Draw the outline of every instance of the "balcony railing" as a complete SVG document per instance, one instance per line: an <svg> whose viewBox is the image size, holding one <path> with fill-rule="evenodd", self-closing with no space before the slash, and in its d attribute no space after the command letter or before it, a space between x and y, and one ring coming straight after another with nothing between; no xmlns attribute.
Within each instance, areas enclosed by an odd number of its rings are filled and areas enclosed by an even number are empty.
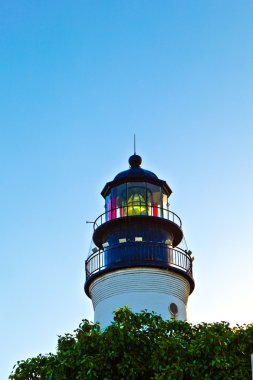
<svg viewBox="0 0 253 380"><path fill-rule="evenodd" d="M86 261L86 281L92 276L98 274L102 271L110 270L118 268L141 266L157 267L180 271L192 278L192 261L191 257L187 252L182 250L179 248L173 248L165 243L147 242L127 242L109 246L90 255Z"/></svg>
<svg viewBox="0 0 253 380"><path fill-rule="evenodd" d="M173 212L167 209L154 205L150 205L143 203L133 203L126 206L119 207L111 209L100 215L94 222L94 229L95 231L98 227L106 222L116 219L124 217L133 216L148 216L157 217L172 221L176 224L181 228L182 224L181 220L179 216Z"/></svg>

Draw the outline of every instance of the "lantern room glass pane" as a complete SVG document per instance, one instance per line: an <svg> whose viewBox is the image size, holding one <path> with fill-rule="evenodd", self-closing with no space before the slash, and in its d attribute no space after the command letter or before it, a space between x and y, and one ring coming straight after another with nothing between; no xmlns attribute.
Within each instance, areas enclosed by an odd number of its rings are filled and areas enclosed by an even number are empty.
<svg viewBox="0 0 253 380"><path fill-rule="evenodd" d="M126 184L122 184L113 188L111 192L112 200L112 206L113 210L112 211L112 218L116 218L124 216L124 208L126 205L127 198L126 195L126 191L127 187Z"/></svg>
<svg viewBox="0 0 253 380"><path fill-rule="evenodd" d="M147 197L148 211L148 215L160 217L162 216L162 208L161 193L161 189L159 186L147 183Z"/></svg>
<svg viewBox="0 0 253 380"><path fill-rule="evenodd" d="M147 215L147 211L146 192L146 183L140 182L134 182L132 183L128 183L127 186L127 204L125 208L125 212L128 216L139 215Z"/></svg>
<svg viewBox="0 0 253 380"><path fill-rule="evenodd" d="M163 192L162 194L163 204L163 218L168 219L169 219L168 202L168 195Z"/></svg>
<svg viewBox="0 0 253 380"><path fill-rule="evenodd" d="M111 220L111 194L110 194L106 196L105 201L105 209L106 215L105 213L106 217L106 221Z"/></svg>

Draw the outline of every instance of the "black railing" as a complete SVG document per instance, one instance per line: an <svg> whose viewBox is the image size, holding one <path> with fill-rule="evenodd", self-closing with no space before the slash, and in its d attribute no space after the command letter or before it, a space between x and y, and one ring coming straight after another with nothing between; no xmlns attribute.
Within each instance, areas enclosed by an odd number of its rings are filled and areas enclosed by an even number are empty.
<svg viewBox="0 0 253 380"><path fill-rule="evenodd" d="M168 269L180 270L192 278L192 260L189 254L179 248L173 248L167 244L163 243L149 242L127 242L109 246L90 255L86 261L86 281L92 276L99 273L99 272L124 267L144 266L155 267L160 267Z"/></svg>
<svg viewBox="0 0 253 380"><path fill-rule="evenodd" d="M179 216L173 212L167 209L160 207L161 206L150 205L143 203L133 203L121 207L113 208L100 215L94 222L94 231L98 227L106 222L116 219L124 217L133 216L147 216L158 217L169 220L175 223L181 228L182 224L181 220Z"/></svg>

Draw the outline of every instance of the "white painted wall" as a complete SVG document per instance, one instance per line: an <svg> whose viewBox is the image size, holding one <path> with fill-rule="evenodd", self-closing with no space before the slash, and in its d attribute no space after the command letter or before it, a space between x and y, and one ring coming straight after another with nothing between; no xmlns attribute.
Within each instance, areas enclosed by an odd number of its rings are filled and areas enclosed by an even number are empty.
<svg viewBox="0 0 253 380"><path fill-rule="evenodd" d="M190 286L187 280L183 277L176 273L161 269L147 268L132 268L119 270L105 274L92 282L90 286L90 292L94 309L94 322L99 321L103 329L113 321L113 313L117 308L126 306L130 307L133 312L139 312L145 309L149 311L154 311L162 316L163 319L170 319L172 316L169 310L170 303L174 302L178 307L178 312L177 319L183 320L187 320L186 307L190 290Z"/></svg>

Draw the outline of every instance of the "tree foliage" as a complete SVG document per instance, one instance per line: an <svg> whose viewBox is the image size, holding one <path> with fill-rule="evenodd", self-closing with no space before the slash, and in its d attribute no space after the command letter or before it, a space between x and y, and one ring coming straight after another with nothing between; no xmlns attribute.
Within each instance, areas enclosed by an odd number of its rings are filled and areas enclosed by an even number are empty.
<svg viewBox="0 0 253 380"><path fill-rule="evenodd" d="M116 311L113 323L103 331L100 328L99 324L93 324L85 319L73 333L59 337L56 354L41 355L18 362L9 378L11 380L75 380L98 379L104 380L119 379L129 380L142 379L167 380L174 379L231 380L250 379L251 373L250 355L253 351L253 324L234 327L230 327L226 322L207 324L203 323L195 325L180 321L165 321L155 314L146 312L134 314L126 307Z"/></svg>

